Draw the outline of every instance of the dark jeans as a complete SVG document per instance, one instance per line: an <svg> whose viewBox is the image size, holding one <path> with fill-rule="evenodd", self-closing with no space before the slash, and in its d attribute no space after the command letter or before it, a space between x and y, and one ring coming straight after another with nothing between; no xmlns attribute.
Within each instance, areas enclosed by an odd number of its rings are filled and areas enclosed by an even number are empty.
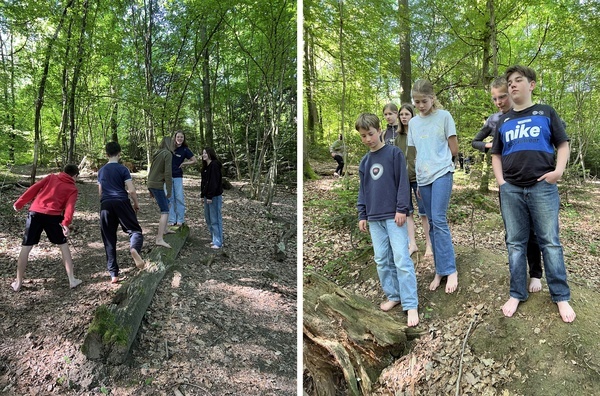
<svg viewBox="0 0 600 396"><path fill-rule="evenodd" d="M339 175L340 175L341 177L344 166L344 164L343 157L340 155L335 155L334 158L338 165L335 172Z"/></svg>
<svg viewBox="0 0 600 396"><path fill-rule="evenodd" d="M117 230L119 225L121 225L122 230L128 234L130 239L130 248L140 252L143 244L143 239L142 230L138 222L136 214L129 200L120 201L120 200L101 201L100 218L101 234L105 249L107 260L107 267L111 277L117 277L119 274L119 268L117 262Z"/></svg>

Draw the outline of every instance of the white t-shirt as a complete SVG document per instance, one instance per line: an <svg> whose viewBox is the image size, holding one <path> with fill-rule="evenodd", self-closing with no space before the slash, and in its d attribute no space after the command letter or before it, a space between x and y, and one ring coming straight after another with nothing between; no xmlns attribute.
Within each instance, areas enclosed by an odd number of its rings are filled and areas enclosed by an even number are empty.
<svg viewBox="0 0 600 396"><path fill-rule="evenodd" d="M415 168L416 172L417 182L419 186L429 185L438 178L449 172L454 172L454 164L452 160L452 154L448 145L448 137L457 135L454 121L451 115L447 110L435 110L429 115L424 117L419 115L410 120L408 126L408 145L416 147L416 164Z"/></svg>

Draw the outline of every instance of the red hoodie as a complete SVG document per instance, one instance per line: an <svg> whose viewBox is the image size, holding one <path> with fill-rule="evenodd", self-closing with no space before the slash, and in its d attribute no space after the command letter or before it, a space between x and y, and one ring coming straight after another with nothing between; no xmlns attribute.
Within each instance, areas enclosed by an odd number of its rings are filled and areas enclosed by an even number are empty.
<svg viewBox="0 0 600 396"><path fill-rule="evenodd" d="M15 208L19 210L28 203L33 200L29 210L35 212L50 215L60 215L64 213L64 218L61 224L67 227L72 222L78 191L73 177L63 172L56 174L51 174L37 182L25 191L14 204Z"/></svg>

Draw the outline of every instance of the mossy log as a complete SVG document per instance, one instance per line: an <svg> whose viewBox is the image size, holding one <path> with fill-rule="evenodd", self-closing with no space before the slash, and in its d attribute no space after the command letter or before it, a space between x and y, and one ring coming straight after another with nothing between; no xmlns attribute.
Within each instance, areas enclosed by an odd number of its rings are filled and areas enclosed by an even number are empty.
<svg viewBox="0 0 600 396"><path fill-rule="evenodd" d="M136 338L139 327L149 305L159 284L166 273L174 263L189 234L189 227L185 224L174 234L165 235L165 240L173 247L169 249L161 247L154 248L146 259L146 268L128 281L123 283L109 304L100 306L97 310L82 345L82 353L91 360L99 360L111 364L122 364L126 359L132 344Z"/></svg>
<svg viewBox="0 0 600 396"><path fill-rule="evenodd" d="M406 326L406 317L399 309L386 314L368 300L345 291L334 283L315 273L306 273L304 277L303 298L303 322L305 390L314 395L334 395L342 393L350 395L370 394L374 383L383 369L406 352L409 341L420 336L424 331Z"/></svg>

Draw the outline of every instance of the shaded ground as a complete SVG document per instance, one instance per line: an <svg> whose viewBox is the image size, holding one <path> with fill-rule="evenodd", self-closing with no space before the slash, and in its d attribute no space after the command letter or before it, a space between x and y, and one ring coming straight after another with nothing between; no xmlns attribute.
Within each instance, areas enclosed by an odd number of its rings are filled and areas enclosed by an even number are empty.
<svg viewBox="0 0 600 396"><path fill-rule="evenodd" d="M296 393L296 238L289 239L287 258L282 262L274 261L274 246L285 229L296 226L296 191L282 189L277 195L271 212L278 220L272 221L263 204L247 199L240 191L241 183L234 183L234 188L224 192L223 216L226 248L219 254L210 249L199 198L199 179L189 174L184 180L188 211L185 217L192 230L174 269L165 276L143 320L138 339L128 364L112 367L89 361L79 351L96 307L111 300L118 287L110 285L98 222L99 203L94 175L88 175L79 186L80 195L74 221L74 230L70 239L76 274L84 284L70 291L58 250L42 236L42 241L32 252L21 292L15 294L9 286L14 278L26 213L12 211L12 204L24 190L17 188L0 193L0 395L91 395L96 394L133 395L181 394L186 395L287 395ZM134 175L141 206L139 217L145 236L142 257L152 248L159 215L155 202L149 197L141 175ZM123 273L133 276L137 270L127 252L128 241L125 233L120 233L119 263Z"/></svg>
<svg viewBox="0 0 600 396"><path fill-rule="evenodd" d="M566 324L561 321L556 305L552 303L544 278L542 291L531 295L526 303L521 304L513 318L505 318L500 309L508 297L508 270L503 225L497 204L497 190L483 197L473 193L478 184L460 170L455 176L455 184L448 214L457 257L459 276L459 290L453 295L445 295L442 287L433 293L427 288L434 275L433 262L418 254L413 255L419 289L420 328L428 330L429 334L413 344L409 353L384 370L378 382L378 394L415 395L559 395L600 394L600 354L596 343L600 335L600 319L596 313L600 304L600 255L598 248L600 237L599 213L600 205L600 184L589 184L573 190L562 196L561 235L572 294L571 303L578 316L573 324ZM370 247L345 225L343 215L356 209L349 206L346 211L339 209L344 195L337 192L340 181L330 176L331 163L315 164L323 179L304 183L304 267L309 266L335 280L346 289L371 300L376 306L385 298L380 288ZM422 253L424 249L423 229L417 226L417 239ZM390 312L402 322L406 320L399 308ZM350 178L356 177L358 171L350 167Z"/></svg>

